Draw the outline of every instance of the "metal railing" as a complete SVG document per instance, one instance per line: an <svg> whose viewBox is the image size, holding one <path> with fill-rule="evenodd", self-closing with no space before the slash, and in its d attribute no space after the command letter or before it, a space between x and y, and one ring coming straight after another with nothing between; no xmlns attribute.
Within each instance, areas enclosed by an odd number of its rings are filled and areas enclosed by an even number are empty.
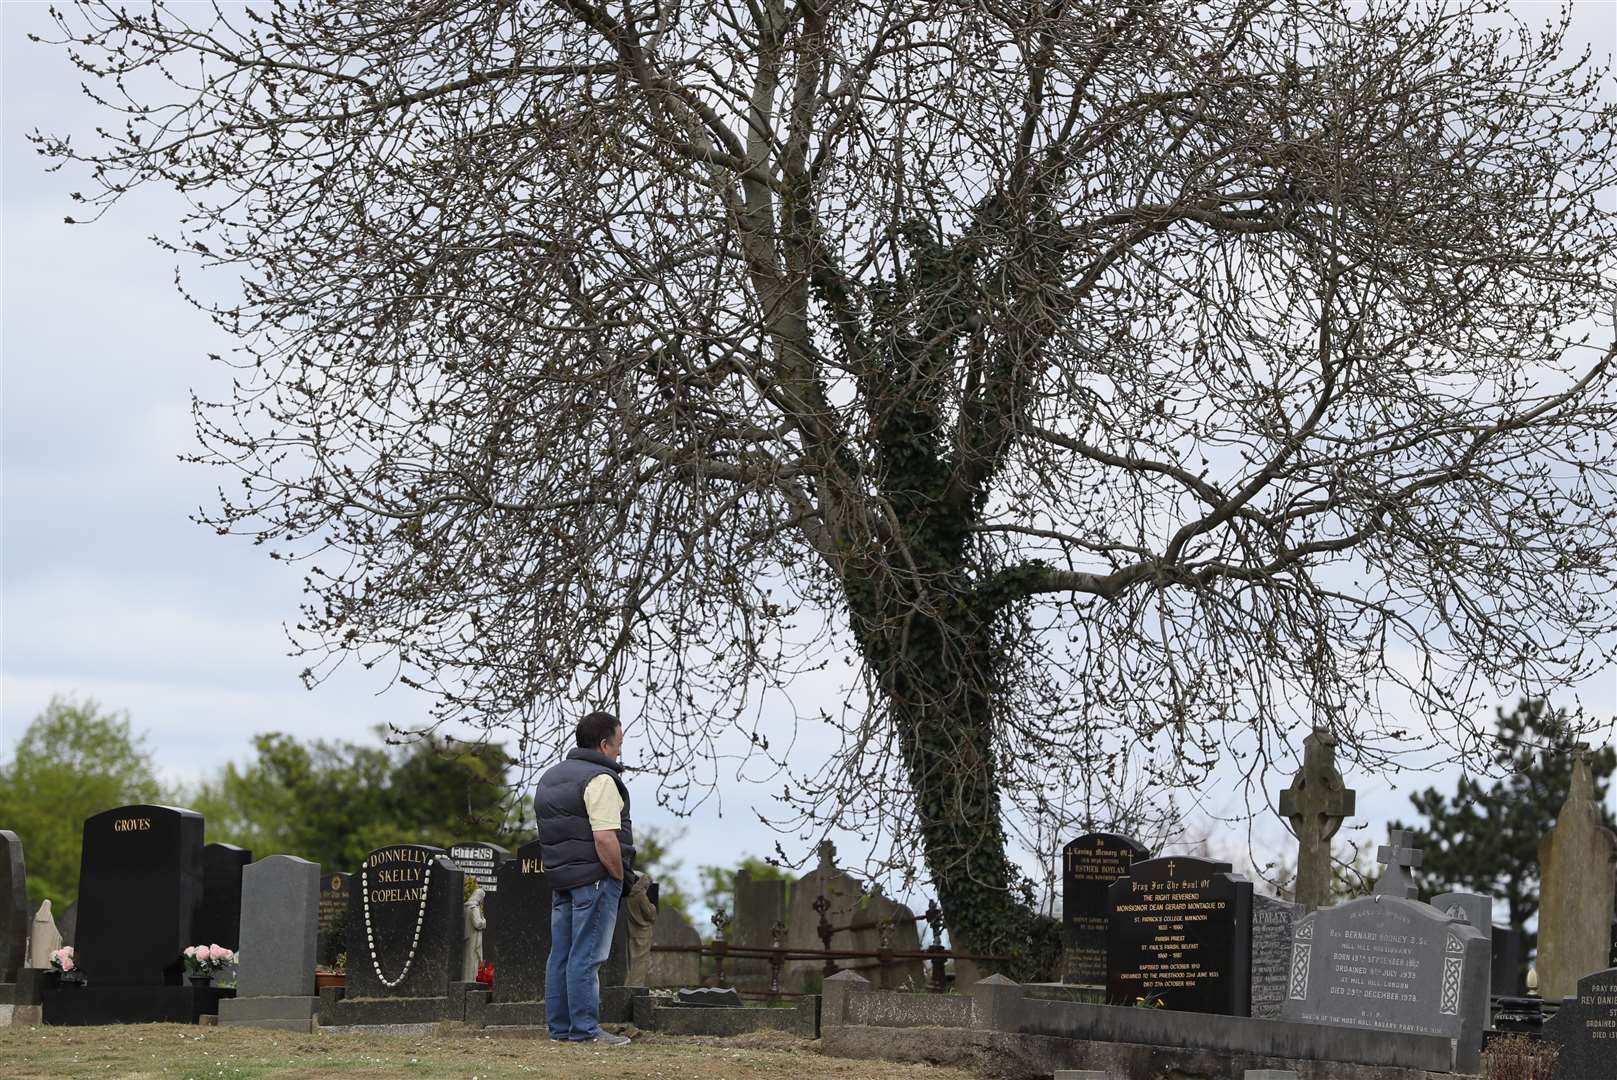
<svg viewBox="0 0 1617 1080"><path fill-rule="evenodd" d="M888 919L833 927L827 916L831 902L822 894L812 904L819 917L817 932L823 947L819 949L788 949L785 945L786 925L778 921L772 926L770 947L733 945L726 938L731 917L721 906L711 918L716 933L712 943L696 945L652 945L651 952L692 953L715 960L715 981L721 988L730 986L725 971L725 959L766 959L769 963L769 987L762 995L769 998L800 996L797 992L781 990L781 978L785 963L792 960L823 960L822 973L826 978L839 972L838 960L876 960L874 967L881 968L905 961L920 960L929 966L928 990L937 994L948 990L947 961L956 960L975 962L1004 962L1008 957L958 953L942 946L943 916L934 899L923 915L900 920ZM899 924L925 921L932 932L932 944L921 951L893 949L893 937ZM877 950L831 949L831 940L834 934L874 929L880 931Z"/></svg>

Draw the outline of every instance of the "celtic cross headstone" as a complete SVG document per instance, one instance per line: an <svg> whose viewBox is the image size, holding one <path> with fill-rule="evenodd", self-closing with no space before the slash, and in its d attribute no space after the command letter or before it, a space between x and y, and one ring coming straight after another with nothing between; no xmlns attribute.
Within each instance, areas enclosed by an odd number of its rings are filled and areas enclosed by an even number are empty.
<svg viewBox="0 0 1617 1080"><path fill-rule="evenodd" d="M1347 788L1335 763L1336 739L1325 728L1316 728L1304 741L1304 764L1288 788L1280 793L1279 812L1298 841L1297 876L1294 899L1308 912L1326 906L1330 901L1331 871L1330 842L1346 818L1356 811L1356 792Z"/></svg>

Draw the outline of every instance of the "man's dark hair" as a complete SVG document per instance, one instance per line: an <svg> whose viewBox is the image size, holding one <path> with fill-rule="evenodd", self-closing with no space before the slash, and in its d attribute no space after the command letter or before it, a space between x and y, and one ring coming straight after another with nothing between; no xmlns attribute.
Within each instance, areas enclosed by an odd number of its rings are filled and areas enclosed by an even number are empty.
<svg viewBox="0 0 1617 1080"><path fill-rule="evenodd" d="M576 733L577 746L581 748L595 749L602 742L611 738L615 730L620 726L620 722L613 714L605 712L594 712L582 718L577 724Z"/></svg>

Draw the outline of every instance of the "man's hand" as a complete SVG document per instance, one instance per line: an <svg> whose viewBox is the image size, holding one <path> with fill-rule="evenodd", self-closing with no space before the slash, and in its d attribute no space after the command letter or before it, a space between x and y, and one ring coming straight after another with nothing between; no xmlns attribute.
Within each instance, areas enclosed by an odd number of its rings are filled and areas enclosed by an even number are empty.
<svg viewBox="0 0 1617 1080"><path fill-rule="evenodd" d="M598 857L612 879L622 882L624 875L621 848L615 831L593 831L592 835Z"/></svg>

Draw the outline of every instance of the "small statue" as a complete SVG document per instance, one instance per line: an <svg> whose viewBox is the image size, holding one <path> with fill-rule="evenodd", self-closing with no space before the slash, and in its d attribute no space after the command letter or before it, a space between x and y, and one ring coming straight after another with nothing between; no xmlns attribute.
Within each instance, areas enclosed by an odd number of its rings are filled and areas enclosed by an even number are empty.
<svg viewBox="0 0 1617 1080"><path fill-rule="evenodd" d="M50 968L50 954L62 947L63 939L56 925L52 912L52 905L50 899L44 899L33 921L30 934L28 956L28 967L46 969Z"/></svg>
<svg viewBox="0 0 1617 1080"><path fill-rule="evenodd" d="M482 908L486 892L480 885L469 895L463 906L463 961L462 982L475 982L483 961L483 934L487 924Z"/></svg>

